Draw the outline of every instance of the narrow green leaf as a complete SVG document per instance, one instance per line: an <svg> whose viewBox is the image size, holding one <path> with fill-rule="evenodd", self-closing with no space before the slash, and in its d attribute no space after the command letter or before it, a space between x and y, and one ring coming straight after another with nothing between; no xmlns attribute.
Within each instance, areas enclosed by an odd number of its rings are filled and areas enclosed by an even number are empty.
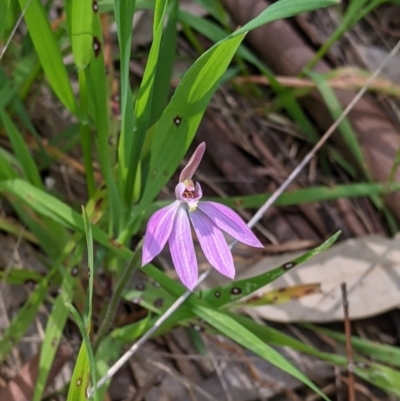
<svg viewBox="0 0 400 401"><path fill-rule="evenodd" d="M197 315L215 328L227 337L230 338L274 365L280 369L293 376L311 388L325 400L329 400L329 398L319 390L311 380L290 363L280 354L257 337L234 319L224 313L202 304L191 305L193 310Z"/></svg>
<svg viewBox="0 0 400 401"><path fill-rule="evenodd" d="M308 260L318 254L331 247L340 235L340 230L319 246L294 259L287 262L281 266L260 275L236 281L208 290L200 291L199 297L205 301L210 303L214 307L220 307L229 303L237 301L246 296L247 296L280 277L287 272L296 266Z"/></svg>
<svg viewBox="0 0 400 401"><path fill-rule="evenodd" d="M92 45L93 41L92 34L92 24L93 10L92 8L93 0L72 0L71 13L71 38L72 50L76 66L80 69L85 67L88 65L92 55Z"/></svg>
<svg viewBox="0 0 400 401"><path fill-rule="evenodd" d="M318 186L290 191L281 195L275 203L276 206L293 206L307 203L322 202L330 201L342 198L354 198L367 196L380 195L400 191L400 183L359 183L329 186ZM269 193L255 195L231 197L225 198L204 197L203 199L224 204L236 210L255 209L261 207L272 194ZM157 210L171 203L170 201L158 201L153 203L146 209L145 216L145 220Z"/></svg>
<svg viewBox="0 0 400 401"><path fill-rule="evenodd" d="M84 320L88 336L90 333L92 314L92 300L93 296L94 274L94 264L93 241L93 236L90 221L85 208L82 206L82 211L84 223L86 238L87 242L88 262L88 272L89 276L88 291L86 301Z"/></svg>
<svg viewBox="0 0 400 401"><path fill-rule="evenodd" d="M15 154L23 170L25 177L34 185L39 188L43 188L43 186L38 169L26 145L22 135L9 117L5 110L0 109L0 115L2 119L7 133L13 148Z"/></svg>
<svg viewBox="0 0 400 401"><path fill-rule="evenodd" d="M293 17L294 16L302 13L309 12L326 7L339 4L339 0L304 0L300 1L296 0L279 0L268 7L256 17L247 23L242 27L230 35L233 36L240 35L244 33L276 20Z"/></svg>
<svg viewBox="0 0 400 401"><path fill-rule="evenodd" d="M75 307L71 304L66 304L75 321L80 331L83 341L81 347L72 377L69 389L67 401L74 401L87 400L87 392L89 388L89 384L95 388L97 383L96 374L96 368L95 361L89 337L84 322ZM97 391L95 391L94 396L95 401L99 400ZM86 381L80 385L80 381ZM89 379L90 376L91 382Z"/></svg>
<svg viewBox="0 0 400 401"><path fill-rule="evenodd" d="M384 344L355 336L351 337L353 349L373 360L379 361L393 366L400 367L400 347ZM344 334L331 330L322 328L312 325L306 324L302 324L302 326L330 337L344 345L346 342L346 337Z"/></svg>
<svg viewBox="0 0 400 401"><path fill-rule="evenodd" d="M49 83L53 90L60 100L69 111L75 112L75 101L67 72L63 62L61 54L51 28L44 8L40 0L24 0L19 0L20 8L24 9L29 1L30 4L26 11L24 16L27 27L38 56Z"/></svg>
<svg viewBox="0 0 400 401"><path fill-rule="evenodd" d="M303 111L295 97L292 90L286 88L276 80L275 75L243 44L238 48L237 55L256 67L267 78L270 83L271 87L277 94L279 99L279 103L286 109L288 113L301 128L303 133L313 142L317 142L318 138L317 131ZM206 37L215 42L225 39L228 35L225 31L214 23L203 18L198 17L183 10L179 10L178 19L183 23L187 24L199 32Z"/></svg>
<svg viewBox="0 0 400 401"><path fill-rule="evenodd" d="M324 100L334 120L337 120L343 111L342 107L334 92L325 78L320 74L313 72L309 72L308 75L314 81ZM339 125L338 129L341 131L342 136L358 165L365 173L367 177L369 176L365 163L363 152L355 133L348 119L346 117Z"/></svg>
<svg viewBox="0 0 400 401"><path fill-rule="evenodd" d="M62 337L64 328L69 314L66 304L72 302L75 286L75 281L71 274L71 269L78 261L82 253L81 248L76 248L72 260L70 259L68 269L62 262L58 262L58 271L64 272L59 294L56 299L50 315L46 325L45 333L45 337L40 350L39 369L39 374L35 386L33 401L41 401L43 395L50 370L53 364L54 358L59 344ZM72 252L76 245L75 240L78 240L75 235L67 244L64 250L63 255L59 260L64 261L70 257L70 252Z"/></svg>
<svg viewBox="0 0 400 401"><path fill-rule="evenodd" d="M175 61L176 40L178 31L176 26L177 22L177 16L179 8L178 0L172 0L171 5L171 10L168 16L167 24L162 35L162 40L160 48L158 61L156 67L154 83L154 87L157 91L157 95L152 97L152 104L150 110L151 114L149 122L149 125L154 124L160 117L167 104L167 102L171 86L171 80L173 68Z"/></svg>
<svg viewBox="0 0 400 401"><path fill-rule="evenodd" d="M93 42L96 46L96 50L93 50L94 56L90 62L89 69L86 70L88 86L92 103L92 112L94 123L96 130L96 144L98 152L98 159L106 185L110 211L110 230L118 229L121 223L124 209L114 174L115 152L114 138L110 134L111 130L110 125L109 97L107 85L108 82L105 70L103 44L100 16L96 14L93 19L93 31L94 35Z"/></svg>
<svg viewBox="0 0 400 401"><path fill-rule="evenodd" d="M130 166L127 173L126 187L126 191L125 195L127 204L132 204L134 182L137 177L142 149L150 121L152 100L153 96L155 79L160 50L161 42L163 34L163 24L168 2L164 0L158 0L156 3L156 13L154 23L157 24L147 62L134 109L135 119L134 127L132 135L130 158Z"/></svg>
<svg viewBox="0 0 400 401"><path fill-rule="evenodd" d="M83 153L85 172L89 197L93 196L96 187L94 175L93 160L92 156L93 150L92 138L90 130L88 110L89 106L89 97L87 85L86 71L83 69L78 70L79 81L80 103L80 119L79 126L80 140Z"/></svg>
<svg viewBox="0 0 400 401"><path fill-rule="evenodd" d="M216 44L199 58L184 76L177 88L173 97L161 117L154 134L151 150L150 170L141 204L146 204L154 198L172 175L178 166L193 139L206 108L210 100L218 86L218 82L225 72L238 47L245 36L241 35ZM171 138L174 138L174 146L171 146Z"/></svg>
<svg viewBox="0 0 400 401"><path fill-rule="evenodd" d="M86 392L90 385L90 364L87 347L84 343L82 343L79 351L70 383L68 392L67 401L87 401L87 396ZM71 304L71 314L73 309Z"/></svg>
<svg viewBox="0 0 400 401"><path fill-rule="evenodd" d="M121 106L121 130L118 149L120 184L120 191L122 196L124 196L126 187L126 182L131 162L130 157L130 153L133 145L134 112L132 94L129 79L129 65L131 52L132 30L132 24L136 1L134 0L114 0L114 11L117 28L118 38L120 53L120 70Z"/></svg>
<svg viewBox="0 0 400 401"><path fill-rule="evenodd" d="M166 8L168 1L169 0L155 0L154 14L153 27L153 40L157 35L157 31L161 23L162 24L163 23L165 15Z"/></svg>
<svg viewBox="0 0 400 401"><path fill-rule="evenodd" d="M19 177L20 178L23 174L23 170L21 165L14 155L10 153L6 150L0 147L0 181Z"/></svg>

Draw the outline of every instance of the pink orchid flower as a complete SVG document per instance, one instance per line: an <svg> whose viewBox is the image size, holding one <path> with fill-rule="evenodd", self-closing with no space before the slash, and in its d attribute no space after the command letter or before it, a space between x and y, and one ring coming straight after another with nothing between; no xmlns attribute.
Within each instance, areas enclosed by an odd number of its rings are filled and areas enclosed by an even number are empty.
<svg viewBox="0 0 400 401"><path fill-rule="evenodd" d="M235 269L232 254L224 237L223 231L242 243L255 247L264 247L244 222L241 217L228 207L218 203L206 201L199 201L202 197L202 190L200 184L192 180L193 175L201 162L206 146L203 141L197 148L186 166L181 172L179 182L175 189L176 201L153 214L148 223L144 238L142 257L142 266L148 263L161 252L168 240L172 259L179 278L188 289L193 290L196 284L198 276L198 267L191 232L191 225L193 227L202 249L209 263L222 274L232 279L235 275Z"/></svg>

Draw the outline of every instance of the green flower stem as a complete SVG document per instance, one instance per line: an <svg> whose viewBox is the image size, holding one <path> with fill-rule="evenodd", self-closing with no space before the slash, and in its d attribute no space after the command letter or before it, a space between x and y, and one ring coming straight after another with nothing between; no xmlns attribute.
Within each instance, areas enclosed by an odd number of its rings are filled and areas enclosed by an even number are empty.
<svg viewBox="0 0 400 401"><path fill-rule="evenodd" d="M140 265L141 260L142 248L143 241L141 240L138 245L133 257L122 273L116 286L106 311L102 322L96 337L93 347L94 353L97 350L102 340L107 333L111 326L114 321L116 312L120 298L127 282L134 272Z"/></svg>

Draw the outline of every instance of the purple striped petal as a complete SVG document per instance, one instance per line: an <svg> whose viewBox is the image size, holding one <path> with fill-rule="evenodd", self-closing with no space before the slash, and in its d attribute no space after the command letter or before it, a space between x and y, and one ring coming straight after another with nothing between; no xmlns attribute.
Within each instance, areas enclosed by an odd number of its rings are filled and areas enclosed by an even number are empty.
<svg viewBox="0 0 400 401"><path fill-rule="evenodd" d="M235 277L235 270L232 255L221 230L215 225L212 222L203 212L197 210L197 211L189 213L189 215L202 249L207 259L212 266L222 274L232 279Z"/></svg>
<svg viewBox="0 0 400 401"><path fill-rule="evenodd" d="M180 202L176 201L169 205L159 210L152 215L148 222L145 234L142 253L142 266L148 263L161 252L167 241L170 236L176 214L180 206Z"/></svg>
<svg viewBox="0 0 400 401"><path fill-rule="evenodd" d="M179 182L183 182L183 181L192 179L194 173L197 169L201 161L205 151L206 146L205 142L202 142L196 149L189 161L185 167L182 171L180 175Z"/></svg>
<svg viewBox="0 0 400 401"><path fill-rule="evenodd" d="M264 247L238 214L228 207L218 203L205 201L198 203L198 209L205 213L210 220L219 228L237 240L245 244L250 246L263 248Z"/></svg>
<svg viewBox="0 0 400 401"><path fill-rule="evenodd" d="M177 211L172 231L169 240L169 245L172 259L177 273L181 281L188 289L193 290L197 282L198 274L198 267L193 243L189 219L184 206L181 206Z"/></svg>

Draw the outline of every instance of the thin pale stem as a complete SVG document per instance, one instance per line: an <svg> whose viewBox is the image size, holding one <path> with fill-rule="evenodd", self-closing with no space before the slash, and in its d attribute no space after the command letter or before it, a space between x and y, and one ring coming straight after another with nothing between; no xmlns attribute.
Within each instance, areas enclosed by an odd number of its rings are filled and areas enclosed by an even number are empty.
<svg viewBox="0 0 400 401"><path fill-rule="evenodd" d="M105 313L104 318L97 334L93 347L94 353L98 349L99 345L110 328L115 318L117 307L123 291L127 282L134 272L140 265L141 261L142 245L142 240L138 246L135 252L133 257L130 262L125 268L121 275L112 295L111 300L109 304ZM96 387L101 387L98 383Z"/></svg>
<svg viewBox="0 0 400 401"><path fill-rule="evenodd" d="M303 169L310 161L321 147L335 131L339 125L365 93L371 84L379 75L387 64L400 49L400 40L389 54L356 95L339 117L331 126L312 149L276 191L271 196L247 224L251 228L258 222L265 213L282 194L292 183ZM141 338L121 357L97 383L96 389L92 388L88 394L90 398L93 395L95 390L99 388L107 382L135 353L158 329L186 300L193 292L189 290L175 301L171 306ZM211 267L201 275L198 280L197 285L204 281L211 272ZM230 244L230 250L236 245L237 241Z"/></svg>

